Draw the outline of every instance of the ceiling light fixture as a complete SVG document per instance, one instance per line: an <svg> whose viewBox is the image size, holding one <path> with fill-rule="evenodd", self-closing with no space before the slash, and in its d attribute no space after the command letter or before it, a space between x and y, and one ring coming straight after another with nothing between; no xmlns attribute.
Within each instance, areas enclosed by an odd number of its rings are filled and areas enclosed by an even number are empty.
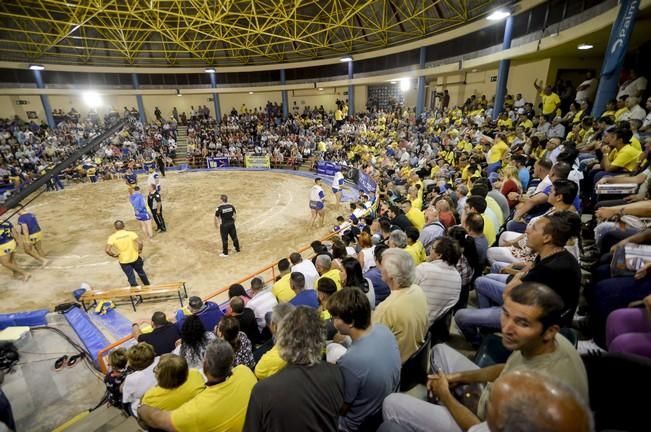
<svg viewBox="0 0 651 432"><path fill-rule="evenodd" d="M588 50L594 48L594 46L590 44L582 43L577 46L577 49L582 50Z"/></svg>
<svg viewBox="0 0 651 432"><path fill-rule="evenodd" d="M101 96L96 92L94 91L86 91L82 93L82 99L86 105L92 108L94 108L100 106L102 102Z"/></svg>
<svg viewBox="0 0 651 432"><path fill-rule="evenodd" d="M210 68L206 68L205 71L207 73L216 73L216 69L212 67L208 67Z"/></svg>
<svg viewBox="0 0 651 432"><path fill-rule="evenodd" d="M319 91L323 91L325 89L321 88L318 88Z"/></svg>
<svg viewBox="0 0 651 432"><path fill-rule="evenodd" d="M508 11L499 9L499 10L494 11L487 16L486 19L492 21L499 21L504 19L511 15L512 14Z"/></svg>
<svg viewBox="0 0 651 432"><path fill-rule="evenodd" d="M255 93L252 91L247 92L251 95Z"/></svg>
<svg viewBox="0 0 651 432"><path fill-rule="evenodd" d="M393 80L389 82L391 83L389 84L393 84L394 85L398 83L397 81Z"/></svg>
<svg viewBox="0 0 651 432"><path fill-rule="evenodd" d="M46 68L42 65L36 64L30 64L29 67L30 70L36 70L38 71L43 70Z"/></svg>
<svg viewBox="0 0 651 432"><path fill-rule="evenodd" d="M406 78L400 80L400 87L401 91L408 91L410 88L410 80Z"/></svg>
<svg viewBox="0 0 651 432"><path fill-rule="evenodd" d="M348 56L344 57L343 57L338 60L341 62L351 62L353 61L352 57Z"/></svg>

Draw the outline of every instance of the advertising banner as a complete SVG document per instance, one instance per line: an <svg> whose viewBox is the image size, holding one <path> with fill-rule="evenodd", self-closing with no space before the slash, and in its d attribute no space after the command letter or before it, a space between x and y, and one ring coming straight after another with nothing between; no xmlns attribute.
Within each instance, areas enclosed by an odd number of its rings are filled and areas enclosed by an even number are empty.
<svg viewBox="0 0 651 432"><path fill-rule="evenodd" d="M245 155L245 168L270 168L270 160L269 156L265 156Z"/></svg>
<svg viewBox="0 0 651 432"><path fill-rule="evenodd" d="M228 157L208 157L206 158L207 168L212 169L228 167L229 165L229 161Z"/></svg>

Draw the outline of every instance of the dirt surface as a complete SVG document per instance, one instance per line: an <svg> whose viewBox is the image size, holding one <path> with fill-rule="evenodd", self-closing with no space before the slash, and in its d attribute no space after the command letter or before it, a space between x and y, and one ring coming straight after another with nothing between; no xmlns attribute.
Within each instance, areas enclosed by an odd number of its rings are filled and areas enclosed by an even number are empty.
<svg viewBox="0 0 651 432"><path fill-rule="evenodd" d="M336 218L335 210L328 210L325 228L310 229L308 201L312 180L284 173L243 171L206 171L202 172L171 172L161 179L164 215L168 231L144 242L145 271L153 284L185 280L190 295L206 295L237 280L326 235ZM127 188L122 181L114 180L91 184L73 185L60 192L44 193L29 206L28 210L35 213L44 232L44 248L51 262L46 268L39 268L38 262L19 249L17 256L18 265L31 271L32 277L27 283L13 279L7 269L0 267L0 294L3 300L0 312L26 311L38 308L52 309L58 303L73 301L71 292L85 282L95 289L106 289L127 286L127 281L116 260L104 254L105 241L113 231L112 224L115 219L123 219L129 230L135 231L143 238L128 200ZM242 252L221 259L221 241L214 223L214 213L223 192L237 209L237 226ZM123 303L118 306L120 312L132 320L149 318L155 309L172 313L179 305L178 299L166 301L145 301L134 314L129 305ZM140 175L140 185L146 182L146 176ZM328 194L328 202L332 203L335 198Z"/></svg>

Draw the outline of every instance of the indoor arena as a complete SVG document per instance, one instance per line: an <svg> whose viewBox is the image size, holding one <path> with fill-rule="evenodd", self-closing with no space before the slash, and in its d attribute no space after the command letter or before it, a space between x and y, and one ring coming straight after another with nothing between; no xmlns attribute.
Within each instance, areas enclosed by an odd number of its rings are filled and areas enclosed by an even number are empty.
<svg viewBox="0 0 651 432"><path fill-rule="evenodd" d="M647 400L633 389L651 388L651 155L651 0L0 0L0 432L432 432L647 432Z"/></svg>

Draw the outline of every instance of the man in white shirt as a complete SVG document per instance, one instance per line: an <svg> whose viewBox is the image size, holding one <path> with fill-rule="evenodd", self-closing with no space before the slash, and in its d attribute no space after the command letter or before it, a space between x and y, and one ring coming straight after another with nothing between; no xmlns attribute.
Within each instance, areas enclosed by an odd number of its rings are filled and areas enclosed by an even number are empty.
<svg viewBox="0 0 651 432"><path fill-rule="evenodd" d="M525 99L522 96L522 94L518 93L514 102L514 108L518 109L519 108L523 108L526 103Z"/></svg>
<svg viewBox="0 0 651 432"><path fill-rule="evenodd" d="M253 297L245 306L253 310L255 316L259 331L262 332L266 325L265 317L268 312L271 312L272 308L278 303L270 288L264 290L264 284L261 278L257 277L251 280L251 289L253 293Z"/></svg>
<svg viewBox="0 0 651 432"><path fill-rule="evenodd" d="M584 101L589 102L593 101L594 96L597 86L597 79L594 78L593 74L590 70L586 75L586 80L584 81L577 87L575 101L580 103Z"/></svg>
<svg viewBox="0 0 651 432"><path fill-rule="evenodd" d="M334 177L332 183L332 191L335 196L336 200L336 205L338 209L341 203L342 192L344 181L344 177L341 171L341 168L338 167L336 173L335 171Z"/></svg>
<svg viewBox="0 0 651 432"><path fill-rule="evenodd" d="M639 130L640 133L643 133L651 131L651 97L649 97L646 102L646 108L648 113L644 119L642 123L642 125Z"/></svg>
<svg viewBox="0 0 651 432"><path fill-rule="evenodd" d="M315 283L320 276L316 268L311 260L303 260L302 256L297 252L293 252L295 253L290 254L289 258L292 265L291 270L293 272L298 272L304 275L305 281L305 289L314 289Z"/></svg>
<svg viewBox="0 0 651 432"><path fill-rule="evenodd" d="M626 121L634 119L636 120L643 121L646 116L646 112L640 105L641 97L628 97L626 101L626 105L628 108L630 110L622 114L620 120Z"/></svg>
<svg viewBox="0 0 651 432"><path fill-rule="evenodd" d="M647 86L647 79L642 76L638 76L636 69L630 69L630 76L629 80L625 81L620 87L616 99L619 99L623 96L639 96L646 90Z"/></svg>

